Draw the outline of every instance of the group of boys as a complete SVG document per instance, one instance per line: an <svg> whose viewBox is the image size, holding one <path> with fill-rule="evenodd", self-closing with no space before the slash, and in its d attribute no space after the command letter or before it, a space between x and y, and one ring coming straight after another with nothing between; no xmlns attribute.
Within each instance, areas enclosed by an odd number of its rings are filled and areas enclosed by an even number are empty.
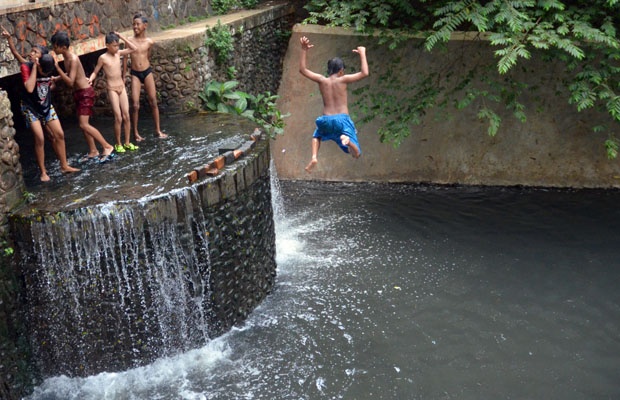
<svg viewBox="0 0 620 400"><path fill-rule="evenodd" d="M44 142L43 127L47 130L63 172L79 171L67 164L63 130L52 105L50 95L55 79L51 77L55 69L63 81L69 86L74 88L74 98L80 125L89 148L85 158L106 162L113 154L138 149L130 140L132 124L136 142L144 140L138 132L138 115L141 88L143 84L155 123L155 136L161 138L168 136L160 130L159 113L157 104L155 83L149 58L153 41L146 36L147 19L139 14L133 17L134 38L129 39L116 32L107 33L105 40L107 51L99 57L94 70L88 78L78 56L69 50L70 42L66 32L56 32L51 39L54 52L63 57L64 71L44 47L35 47L31 50L29 63L17 52L10 35L4 28L2 34L7 38L10 49L21 63L21 71L25 92L22 97L22 112L35 137L35 151L43 182L49 180L44 162ZM308 38L304 36L300 38L301 52L299 71L305 77L317 83L323 99L323 114L316 119L316 128L313 135L311 160L306 167L306 171L311 172L318 163L318 152L322 141L331 140L337 143L342 150L357 159L362 155L355 126L348 113L347 85L367 77L369 73L365 47L359 46L351 51L360 55L361 69L357 73L345 74L344 62L338 57L328 60L328 77L312 71L307 67L307 53L313 46ZM106 75L108 96L114 113L115 146L110 145L96 128L89 124L95 97L95 92L92 86L101 68ZM134 112L130 121L129 102L125 87L127 60L127 55L131 63L131 89ZM125 41L126 47L120 50L119 40ZM100 155L95 142L99 143L103 149ZM121 129L124 129L124 142L121 141Z"/></svg>
<svg viewBox="0 0 620 400"><path fill-rule="evenodd" d="M145 139L138 133L138 121L141 89L143 84L152 112L155 125L155 136L161 138L168 137L161 130L160 126L155 83L150 62L150 51L154 41L146 36L147 20L144 16L135 15L132 24L134 37L129 39L116 32L109 32L105 37L106 52L100 56L92 74L87 77L79 57L70 50L70 39L66 32L58 31L50 38L54 53L63 58L63 70L45 46L36 46L31 49L28 61L17 50L8 31L2 27L2 35L7 39L10 50L19 62L23 86L21 97L21 110L27 125L33 133L36 159L40 172L40 181L50 181L45 165L44 136L44 129L60 162L60 170L65 173L80 171L67 163L64 132L53 106L51 94L57 80L61 80L68 86L73 88L73 93L79 125L88 146L88 151L81 161L92 160L105 163L116 153L137 150L137 146L130 141L131 129L133 124L134 136L137 143ZM94 81L102 68L106 76L108 97L114 113L114 125L115 145L108 143L99 130L90 124L89 120L92 115L95 98ZM125 86L127 59L127 55L131 63L131 81L132 99L134 111L130 121L129 101ZM124 128L124 140L121 142L121 128ZM125 42L125 48L120 49L120 40ZM97 147L97 142L102 148L101 154Z"/></svg>

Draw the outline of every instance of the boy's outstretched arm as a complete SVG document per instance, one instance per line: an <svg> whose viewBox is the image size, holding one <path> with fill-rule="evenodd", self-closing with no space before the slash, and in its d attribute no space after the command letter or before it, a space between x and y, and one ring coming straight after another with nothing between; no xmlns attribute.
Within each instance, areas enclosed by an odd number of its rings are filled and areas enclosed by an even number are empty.
<svg viewBox="0 0 620 400"><path fill-rule="evenodd" d="M352 74L348 74L343 77L346 83L351 83L363 79L369 75L369 69L367 61L366 52L366 48L362 46L358 46L357 48L352 50L354 52L359 54L360 58L361 67L359 72Z"/></svg>
<svg viewBox="0 0 620 400"><path fill-rule="evenodd" d="M1 25L2 32L2 36L6 38L9 48L14 57L18 60L19 63L26 63L27 61L17 50L12 38L11 34L2 26Z"/></svg>
<svg viewBox="0 0 620 400"><path fill-rule="evenodd" d="M302 75L316 82L320 82L323 78L323 76L312 71L307 68L307 53L308 49L312 48L313 46L310 41L307 37L304 36L300 38L301 47L302 49L300 57L300 65L299 70Z"/></svg>

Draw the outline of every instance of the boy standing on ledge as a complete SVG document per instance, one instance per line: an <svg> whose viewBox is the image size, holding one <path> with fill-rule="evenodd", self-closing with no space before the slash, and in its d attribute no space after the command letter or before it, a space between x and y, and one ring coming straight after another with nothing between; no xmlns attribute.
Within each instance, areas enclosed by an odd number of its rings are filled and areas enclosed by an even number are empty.
<svg viewBox="0 0 620 400"><path fill-rule="evenodd" d="M158 105L157 101L155 80L150 62L150 55L151 49L154 43L152 39L146 36L146 32L148 21L143 15L135 14L133 20L133 26L134 36L132 41L136 46L136 50L130 54L131 68L130 73L131 77L132 117L133 130L137 141L143 140L138 131L138 124L140 104L140 97L142 84L144 84L145 91L151 110L155 127L155 136L159 138L165 138L168 136L161 131Z"/></svg>
<svg viewBox="0 0 620 400"><path fill-rule="evenodd" d="M70 87L74 89L74 98L79 124L89 148L89 151L84 158L85 160L98 158L101 161L107 161L112 153L114 149L104 138L98 129L90 124L89 120L93 113L92 109L94 105L96 95L94 88L90 85L82 64L78 56L69 50L70 44L70 40L66 32L60 31L54 34L51 38L51 42L55 53L63 56L63 61L66 73L56 63L56 69L63 81ZM103 150L101 158L99 158L99 152L96 146L95 140L102 146Z"/></svg>
<svg viewBox="0 0 620 400"><path fill-rule="evenodd" d="M349 153L355 158L359 158L361 154L361 149L358 142L356 128L348 113L347 85L360 80L368 76L369 72L366 56L366 47L359 46L352 51L360 55L361 71L351 74L344 74L344 62L339 58L334 58L328 61L328 77L315 73L307 68L307 51L313 47L308 38L304 36L300 39L302 51L300 59L300 73L309 79L318 83L323 101L323 115L316 119L316 128L313 135L312 144L312 159L304 169L309 173L318 163L318 152L322 140L334 140L344 152Z"/></svg>
<svg viewBox="0 0 620 400"><path fill-rule="evenodd" d="M114 131L116 143L114 148L117 153L123 153L127 150L133 151L138 149L139 147L130 142L131 127L129 113L129 103L122 74L122 70L121 57L134 51L136 47L132 42L119 33L114 32L110 32L105 37L107 51L99 56L96 66L89 79L89 84L93 85L99 71L103 68L107 81L106 87L109 99L114 115L115 120L114 125ZM123 40L128 48L120 50L120 45L119 40ZM124 128L124 145L121 141L121 128Z"/></svg>

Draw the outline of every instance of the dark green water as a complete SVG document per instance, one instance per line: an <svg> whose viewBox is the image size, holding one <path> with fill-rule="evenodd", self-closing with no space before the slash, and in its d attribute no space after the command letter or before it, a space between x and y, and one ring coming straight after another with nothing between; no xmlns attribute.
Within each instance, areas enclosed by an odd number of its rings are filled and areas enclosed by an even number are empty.
<svg viewBox="0 0 620 400"><path fill-rule="evenodd" d="M278 273L276 288L244 324L199 349L132 370L77 379L53 377L38 388L31 399L560 399L620 399L618 372L620 368L620 250L620 192L427 187L404 185L336 184L285 182L278 192L285 212L276 217Z"/></svg>

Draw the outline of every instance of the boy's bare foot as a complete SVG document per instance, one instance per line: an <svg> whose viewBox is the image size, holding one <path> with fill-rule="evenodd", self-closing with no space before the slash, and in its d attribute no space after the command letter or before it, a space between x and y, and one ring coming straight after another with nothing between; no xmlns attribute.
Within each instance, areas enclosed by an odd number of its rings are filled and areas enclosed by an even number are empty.
<svg viewBox="0 0 620 400"><path fill-rule="evenodd" d="M46 182L50 181L50 177L48 176L46 172L42 172L40 177L40 181L42 182Z"/></svg>
<svg viewBox="0 0 620 400"><path fill-rule="evenodd" d="M104 157L107 156L108 156L114 151L114 147L110 145L109 147L106 147L103 149L103 153L102 153Z"/></svg>
<svg viewBox="0 0 620 400"><path fill-rule="evenodd" d="M166 138L169 136L165 133L160 131L157 133L156 133L155 137L160 138Z"/></svg>
<svg viewBox="0 0 620 400"><path fill-rule="evenodd" d="M136 142L140 142L144 140L145 139L136 132L135 134L135 138Z"/></svg>
<svg viewBox="0 0 620 400"><path fill-rule="evenodd" d="M353 157L354 158L359 158L360 156L359 149L350 139L347 135L341 135L340 139L341 139L342 144L348 147L350 153Z"/></svg>
<svg viewBox="0 0 620 400"><path fill-rule="evenodd" d="M319 161L315 158L312 158L312 159L305 168L305 170L309 173L311 172L314 167L315 167L318 162Z"/></svg>
<svg viewBox="0 0 620 400"><path fill-rule="evenodd" d="M68 165L64 167L61 167L61 171L64 173L80 172L80 169L73 167L69 165Z"/></svg>

